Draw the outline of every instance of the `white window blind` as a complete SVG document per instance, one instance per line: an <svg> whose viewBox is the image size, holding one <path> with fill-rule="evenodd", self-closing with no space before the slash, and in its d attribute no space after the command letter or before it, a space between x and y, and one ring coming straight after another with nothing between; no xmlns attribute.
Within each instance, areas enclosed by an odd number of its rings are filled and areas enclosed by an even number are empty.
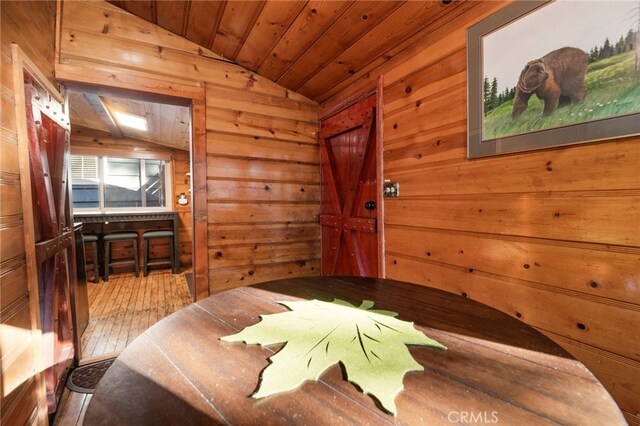
<svg viewBox="0 0 640 426"><path fill-rule="evenodd" d="M98 157L94 156L85 156L71 155L71 174L73 180L88 180L99 181L99 176Z"/></svg>

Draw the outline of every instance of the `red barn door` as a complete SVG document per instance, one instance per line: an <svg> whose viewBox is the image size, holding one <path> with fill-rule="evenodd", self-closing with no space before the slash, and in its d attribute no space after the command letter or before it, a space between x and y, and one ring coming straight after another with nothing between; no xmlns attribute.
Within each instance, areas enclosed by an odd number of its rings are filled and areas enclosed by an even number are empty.
<svg viewBox="0 0 640 426"><path fill-rule="evenodd" d="M377 176L376 131L376 96L374 95L347 109L322 121L320 131L321 169L321 208L320 221L322 228L322 275L330 275L378 276L378 233L376 220L377 214L376 196L378 188Z"/></svg>
<svg viewBox="0 0 640 426"><path fill-rule="evenodd" d="M68 169L70 158L69 125L64 106L58 102L25 69L24 78L27 134L33 209L33 226L39 298L41 328L43 335L45 379L49 412L55 412L63 389L67 373L73 361L74 352L71 310L71 293L75 278L74 235L70 201L70 188Z"/></svg>

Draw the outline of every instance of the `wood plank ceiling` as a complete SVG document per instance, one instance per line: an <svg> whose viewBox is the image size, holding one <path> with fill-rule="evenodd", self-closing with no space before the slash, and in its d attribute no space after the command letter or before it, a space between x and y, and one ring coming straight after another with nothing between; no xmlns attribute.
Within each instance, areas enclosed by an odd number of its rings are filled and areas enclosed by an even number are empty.
<svg viewBox="0 0 640 426"><path fill-rule="evenodd" d="M140 140L188 151L190 138L190 112L188 107L170 105L145 101L128 99L117 97L69 91L70 117L73 129L83 128L105 132L109 133L111 138L117 139ZM115 117L115 112L122 112L145 118L147 122L148 130L144 131L121 125Z"/></svg>
<svg viewBox="0 0 640 426"><path fill-rule="evenodd" d="M112 4L164 28L282 85L320 103L337 93L354 79L393 57L412 44L426 32L432 31L474 4L470 1L292 1L257 1L111 0Z"/></svg>

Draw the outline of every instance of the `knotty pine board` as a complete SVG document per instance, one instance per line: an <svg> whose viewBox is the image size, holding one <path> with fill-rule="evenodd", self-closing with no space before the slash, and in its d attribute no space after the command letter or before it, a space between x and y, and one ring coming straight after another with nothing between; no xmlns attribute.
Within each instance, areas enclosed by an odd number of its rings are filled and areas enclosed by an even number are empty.
<svg viewBox="0 0 640 426"><path fill-rule="evenodd" d="M289 27L301 10L306 6L304 2L267 2L264 6L258 18L252 28L268 28L270 31L269 37L265 37L264 33L257 31L250 31L245 42L240 49L236 58L236 62L244 63L247 68L252 69L257 69L261 63L265 60L269 53L280 38Z"/></svg>

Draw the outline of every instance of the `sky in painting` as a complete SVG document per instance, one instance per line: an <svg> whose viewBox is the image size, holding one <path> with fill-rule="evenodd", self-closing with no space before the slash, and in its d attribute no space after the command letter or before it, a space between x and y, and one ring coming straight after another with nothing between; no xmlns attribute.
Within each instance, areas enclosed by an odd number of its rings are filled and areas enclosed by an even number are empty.
<svg viewBox="0 0 640 426"><path fill-rule="evenodd" d="M607 1L583 0L557 0L510 24L497 30L483 38L483 47L484 55L483 74L492 80L495 76L498 80L498 92L503 92L505 88L515 86L520 73L528 61L539 58L556 49L567 46L580 48L588 53L593 47L602 45L607 37L613 45L631 29L636 29L638 25L640 1L615 0Z"/></svg>

